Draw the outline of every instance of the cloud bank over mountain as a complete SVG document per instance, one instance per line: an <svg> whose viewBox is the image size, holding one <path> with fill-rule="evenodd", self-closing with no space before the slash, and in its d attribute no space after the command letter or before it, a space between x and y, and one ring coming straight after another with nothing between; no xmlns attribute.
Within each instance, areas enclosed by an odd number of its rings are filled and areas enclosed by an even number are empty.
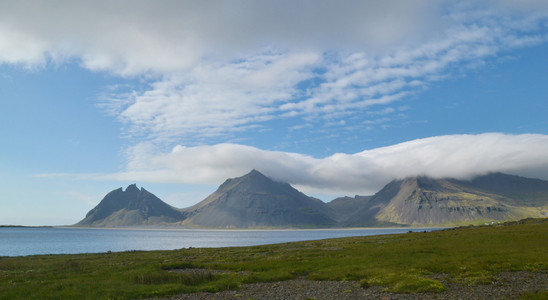
<svg viewBox="0 0 548 300"><path fill-rule="evenodd" d="M449 135L420 139L352 154L336 154L323 158L316 158L302 154L263 150L253 147L235 144L224 144L190 147L176 146L171 152L162 154L138 155L139 161L133 161L126 172L106 175L85 175L95 179L134 180L145 182L165 182L195 184L218 184L227 178L240 176L252 169L256 169L273 178L296 186L301 190L307 193L328 194L333 195L372 194L393 179L424 175L439 178L449 177L461 179L467 179L492 172L501 172L548 180L548 136L536 134L510 135L498 133L487 133L476 135Z"/></svg>

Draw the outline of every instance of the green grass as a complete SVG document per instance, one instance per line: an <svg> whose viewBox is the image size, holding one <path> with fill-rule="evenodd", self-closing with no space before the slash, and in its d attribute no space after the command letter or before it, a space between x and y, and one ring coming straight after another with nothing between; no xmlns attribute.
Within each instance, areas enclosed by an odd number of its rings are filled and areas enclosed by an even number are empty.
<svg viewBox="0 0 548 300"><path fill-rule="evenodd" d="M522 297L520 298L523 300L544 300L548 299L548 291L539 291L541 292L533 293L527 293Z"/></svg>
<svg viewBox="0 0 548 300"><path fill-rule="evenodd" d="M323 240L252 247L116 253L69 255L46 255L23 257L0 257L0 299L127 299L164 296L199 291L217 291L236 288L243 283L278 281L296 278L305 278L313 280L346 280L359 281L362 286L382 286L390 291L402 293L421 292L436 292L444 290L443 284L435 279L434 274L446 274L457 281L471 285L489 283L500 271L546 271L548 266L548 219L535 219L503 226L474 227L432 232ZM204 268L211 271L191 272L173 272L174 269ZM534 299L539 295L527 295Z"/></svg>

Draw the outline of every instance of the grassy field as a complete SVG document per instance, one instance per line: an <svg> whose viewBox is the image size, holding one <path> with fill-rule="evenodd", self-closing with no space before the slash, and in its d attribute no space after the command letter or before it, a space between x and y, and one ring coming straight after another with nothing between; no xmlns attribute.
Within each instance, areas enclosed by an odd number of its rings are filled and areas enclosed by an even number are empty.
<svg viewBox="0 0 548 300"><path fill-rule="evenodd" d="M236 288L243 283L278 281L296 278L305 278L313 280L347 280L358 281L365 287L373 285L382 286L393 292L435 292L445 289L442 283L433 279L433 274L447 274L457 281L472 285L490 282L498 272L523 270L536 272L548 270L548 219L533 219L502 225L466 228L423 233L335 239L251 247L138 252L68 255L46 255L23 257L0 257L0 299L128 299L170 295L181 293L201 291L216 291ZM190 269L194 272L179 272Z"/></svg>

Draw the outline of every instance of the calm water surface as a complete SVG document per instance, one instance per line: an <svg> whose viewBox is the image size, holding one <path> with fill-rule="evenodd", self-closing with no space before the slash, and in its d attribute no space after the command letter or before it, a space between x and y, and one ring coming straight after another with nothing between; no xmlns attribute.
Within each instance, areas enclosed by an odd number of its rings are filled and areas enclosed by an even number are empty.
<svg viewBox="0 0 548 300"><path fill-rule="evenodd" d="M111 251L146 250L168 250L192 247L209 247L247 246L332 238L400 233L405 233L411 230L416 231L431 231L439 228L422 228L418 229L402 228L380 229L339 229L317 230L217 230L169 229L147 230L137 229L94 229L72 228L28 228L6 227L0 229L0 256L22 256L40 254L58 254L97 253Z"/></svg>

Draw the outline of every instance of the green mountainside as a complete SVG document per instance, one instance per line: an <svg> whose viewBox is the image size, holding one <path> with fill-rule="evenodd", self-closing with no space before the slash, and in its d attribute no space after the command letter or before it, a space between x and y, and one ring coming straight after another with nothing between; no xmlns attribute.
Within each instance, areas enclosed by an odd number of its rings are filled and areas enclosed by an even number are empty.
<svg viewBox="0 0 548 300"><path fill-rule="evenodd" d="M470 187L502 196L501 200L511 205L531 207L540 206L540 207L548 205L548 181L544 181L539 179L534 179L500 173L492 173L492 174L477 177L470 181L452 180L451 181L466 187Z"/></svg>
<svg viewBox="0 0 548 300"><path fill-rule="evenodd" d="M361 208L343 223L347 226L369 226L377 224L398 224L420 226L426 226L439 225L446 226L515 220L531 217L546 217L548 213L548 182L516 176L496 173L478 177L470 181L466 181L451 179L436 179L425 177L415 177L392 181L376 194Z"/></svg>

